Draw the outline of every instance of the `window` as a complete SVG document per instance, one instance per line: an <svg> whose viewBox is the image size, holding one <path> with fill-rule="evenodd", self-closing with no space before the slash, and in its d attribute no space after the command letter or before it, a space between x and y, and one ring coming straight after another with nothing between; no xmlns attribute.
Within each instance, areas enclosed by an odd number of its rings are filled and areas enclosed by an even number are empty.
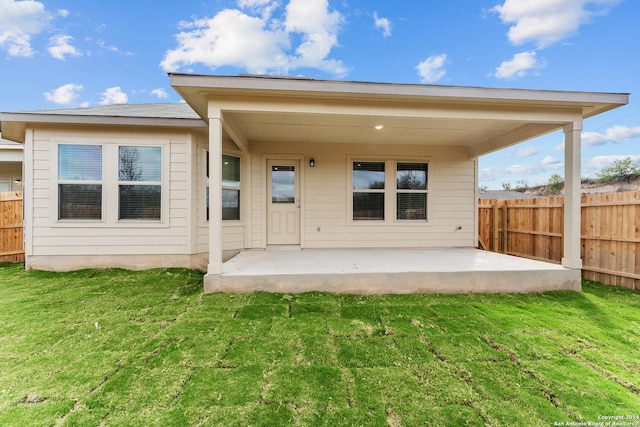
<svg viewBox="0 0 640 427"><path fill-rule="evenodd" d="M390 160L386 161L352 161L352 221L368 221L372 220L383 221L393 219L398 221L415 220L427 221L428 173L428 162L406 162Z"/></svg>
<svg viewBox="0 0 640 427"><path fill-rule="evenodd" d="M161 147L149 146L119 146L119 155L118 183L119 189L119 220L161 220L161 189L162 151Z"/></svg>
<svg viewBox="0 0 640 427"><path fill-rule="evenodd" d="M222 220L240 220L240 158L223 154L222 159ZM206 219L209 220L209 199L210 183L209 152L206 150Z"/></svg>
<svg viewBox="0 0 640 427"><path fill-rule="evenodd" d="M79 145L59 144L58 149L58 218L62 220L67 219L102 220L102 147L98 145Z"/></svg>
<svg viewBox="0 0 640 427"><path fill-rule="evenodd" d="M240 220L240 158L224 155L222 157L222 220Z"/></svg>
<svg viewBox="0 0 640 427"><path fill-rule="evenodd" d="M353 185L353 220L385 220L385 162L353 162L353 173L352 177Z"/></svg>
<svg viewBox="0 0 640 427"><path fill-rule="evenodd" d="M396 219L401 220L426 220L427 194L427 169L428 167L426 163L402 163L398 162L396 173Z"/></svg>

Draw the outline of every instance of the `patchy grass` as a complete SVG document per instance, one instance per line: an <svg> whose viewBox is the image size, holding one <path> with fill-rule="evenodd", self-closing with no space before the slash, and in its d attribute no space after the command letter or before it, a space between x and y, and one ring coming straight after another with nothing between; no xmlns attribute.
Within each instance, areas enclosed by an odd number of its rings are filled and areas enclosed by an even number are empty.
<svg viewBox="0 0 640 427"><path fill-rule="evenodd" d="M202 274L179 269L132 272L120 270L91 270L63 273L24 271L20 265L0 265L0 426L48 425L163 425L254 425L369 426L456 425L549 425L572 422L599 422L599 416L640 416L640 293L585 281L583 293L563 292L517 295L446 295L362 296L309 293L297 295L260 293L202 295Z"/></svg>

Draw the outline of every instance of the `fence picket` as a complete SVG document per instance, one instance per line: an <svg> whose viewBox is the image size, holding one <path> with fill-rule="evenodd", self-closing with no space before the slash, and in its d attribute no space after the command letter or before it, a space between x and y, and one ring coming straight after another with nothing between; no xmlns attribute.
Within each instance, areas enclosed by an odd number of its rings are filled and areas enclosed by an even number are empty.
<svg viewBox="0 0 640 427"><path fill-rule="evenodd" d="M23 209L21 192L0 192L0 262L24 262L23 236L23 226L22 211Z"/></svg>
<svg viewBox="0 0 640 427"><path fill-rule="evenodd" d="M582 273L583 278L608 284L640 290L640 205L640 192L584 194L581 201L581 242L583 265ZM557 263L561 263L563 247L563 196L546 198L511 200L479 199L479 235L492 251Z"/></svg>

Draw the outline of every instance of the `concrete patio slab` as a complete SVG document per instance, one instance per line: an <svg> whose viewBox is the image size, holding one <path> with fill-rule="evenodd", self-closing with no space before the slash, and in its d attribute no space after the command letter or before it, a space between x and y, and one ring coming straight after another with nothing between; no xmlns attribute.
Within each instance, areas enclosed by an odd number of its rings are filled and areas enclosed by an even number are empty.
<svg viewBox="0 0 640 427"><path fill-rule="evenodd" d="M567 268L554 264L478 250L471 248L438 248L434 249L309 249L280 251L262 250L244 251L223 264L223 275L206 274L204 292L243 292L264 291L290 293L313 291L325 291L339 293L362 294L452 293L540 292L551 290L581 290L581 271Z"/></svg>

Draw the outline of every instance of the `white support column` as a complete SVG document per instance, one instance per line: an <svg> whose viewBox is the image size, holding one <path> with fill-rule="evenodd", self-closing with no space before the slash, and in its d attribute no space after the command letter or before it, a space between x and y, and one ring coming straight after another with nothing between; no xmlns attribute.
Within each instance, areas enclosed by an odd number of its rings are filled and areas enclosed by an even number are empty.
<svg viewBox="0 0 640 427"><path fill-rule="evenodd" d="M221 167L222 163L222 114L219 109L215 109L209 104L209 181L209 258L207 274L216 275L221 275L223 270L222 251L222 171Z"/></svg>
<svg viewBox="0 0 640 427"><path fill-rule="evenodd" d="M582 269L582 262L580 254L581 236L581 185L580 181L581 159L581 142L582 120L581 118L568 125L564 128L565 154L564 211L564 231L563 229L564 243L562 265L567 268L578 269Z"/></svg>

